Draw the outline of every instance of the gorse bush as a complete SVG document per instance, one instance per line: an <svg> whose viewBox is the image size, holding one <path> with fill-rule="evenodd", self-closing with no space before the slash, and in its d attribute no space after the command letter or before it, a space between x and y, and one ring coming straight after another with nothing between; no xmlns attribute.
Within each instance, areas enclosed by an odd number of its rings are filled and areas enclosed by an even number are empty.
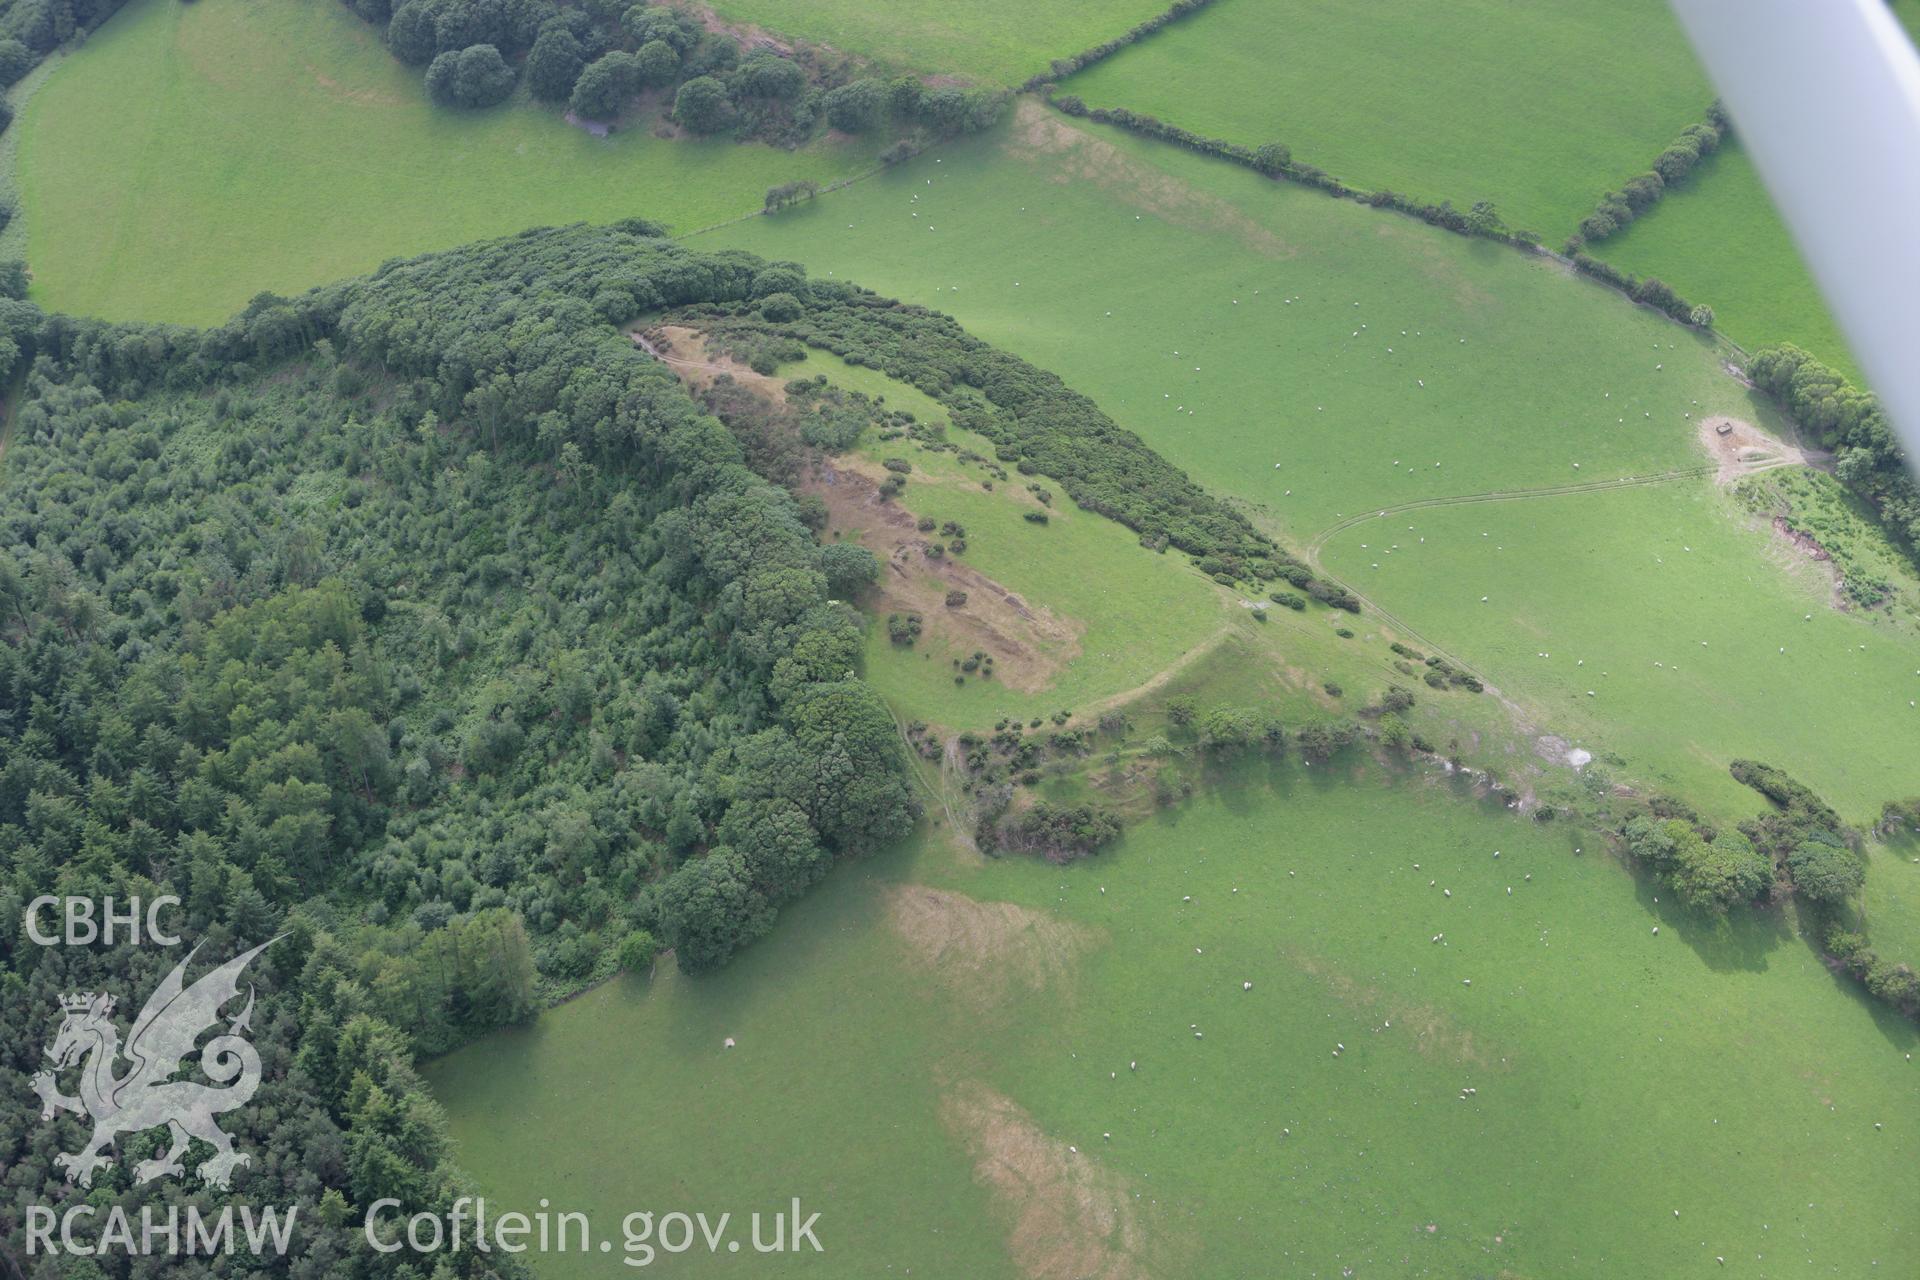
<svg viewBox="0 0 1920 1280"><path fill-rule="evenodd" d="M1688 821L1679 818L1659 819L1643 816L1630 820L1622 831L1630 852L1669 883L1689 907L1713 915L1723 915L1731 908L1751 902L1772 885L1772 863L1739 831L1728 830L1708 835Z"/></svg>
<svg viewBox="0 0 1920 1280"><path fill-rule="evenodd" d="M1002 821L993 829L992 838L999 848L1014 851L1039 853L1050 862L1067 863L1091 855L1118 838L1123 831L1118 818L1103 806L1088 803L1059 805L1037 800L1033 805Z"/></svg>

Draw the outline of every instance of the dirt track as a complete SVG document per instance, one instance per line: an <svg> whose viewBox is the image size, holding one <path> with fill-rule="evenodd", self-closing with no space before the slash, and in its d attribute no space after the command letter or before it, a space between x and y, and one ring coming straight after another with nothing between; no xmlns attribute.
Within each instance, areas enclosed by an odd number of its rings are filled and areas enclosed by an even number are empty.
<svg viewBox="0 0 1920 1280"><path fill-rule="evenodd" d="M1729 486L1748 475L1785 466L1813 465L1828 455L1810 453L1780 441L1742 420L1717 415L1701 419L1696 430L1701 447L1715 460L1715 481L1723 487Z"/></svg>

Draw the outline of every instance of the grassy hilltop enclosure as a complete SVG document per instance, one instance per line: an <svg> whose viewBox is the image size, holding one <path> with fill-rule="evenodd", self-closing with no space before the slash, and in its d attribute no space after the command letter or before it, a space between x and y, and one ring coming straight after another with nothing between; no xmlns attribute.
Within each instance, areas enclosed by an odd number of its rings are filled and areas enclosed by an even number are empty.
<svg viewBox="0 0 1920 1280"><path fill-rule="evenodd" d="M756 144L654 137L647 118L600 139L522 101L480 114L436 107L421 89L417 73L391 59L376 33L335 0L169 2L137 0L67 59L34 95L20 118L16 183L37 301L49 308L116 319L217 323L261 290L295 291L369 269L386 260L538 225L647 215L682 231L757 211L768 187L804 177L825 183L871 168L877 146L859 141L821 142L796 153Z"/></svg>
<svg viewBox="0 0 1920 1280"><path fill-rule="evenodd" d="M1678 128L1695 119L1711 93L1669 9L1659 0L1630 0L1595 6L1491 0L1436 6L1406 0L1358 7L1333 0L1217 0L1201 12L1067 80L1061 89L1099 107L1130 109L1207 136L1250 146L1276 141L1290 147L1294 157L1366 190L1386 188L1430 202L1449 200L1459 209L1490 199L1510 227L1534 231L1553 244L1587 213L1597 192L1644 167Z"/></svg>
<svg viewBox="0 0 1920 1280"><path fill-rule="evenodd" d="M1419 682L1397 668L1392 635L1374 620L1324 605L1283 578L1265 590L1213 581L1192 556L1144 547L1140 537L1073 499L1046 473L1023 474L995 461L995 444L952 422L947 408L914 386L817 348L763 376L722 353L723 338L669 324L651 326L644 336L736 431L746 426L739 398L766 405L782 399L782 380L822 381L915 416L909 426L868 427L846 448L798 469L792 483L826 509L823 539L865 546L887 566L875 591L861 597L874 622L867 630L863 673L901 718L951 729L977 729L1002 718L1052 722L1063 709L1083 729L1112 709L1128 714L1167 688L1271 709L1293 722L1373 702L1390 686ZM1492 702L1453 690L1424 699L1408 719L1433 742L1462 741L1461 758L1498 768L1512 732ZM788 408L803 398L788 382ZM1274 596L1291 596L1298 608L1277 604Z"/></svg>
<svg viewBox="0 0 1920 1280"><path fill-rule="evenodd" d="M711 233L768 256L795 258L956 316L973 332L1058 373L1208 488L1239 498L1292 546L1323 550L1329 572L1391 612L1391 622L1479 670L1545 731L1583 735L1617 754L1624 774L1700 790L1702 802L1744 812L1748 797L1724 774L1728 759L1760 752L1826 791L1856 820L1907 788L1904 762L1920 754L1920 718L1905 704L1920 691L1920 638L1909 593L1869 613L1836 614L1827 589L1788 572L1797 552L1717 493L1701 424L1724 415L1791 442L1792 425L1723 368L1736 355L1554 265L1028 107L1003 136L950 147L805 207ZM1614 671L1652 669L1643 609L1650 602L1706 663L1679 657L1701 709L1681 736L1652 684L1645 699L1593 697L1537 652ZM1555 488L1565 495L1372 517L1411 504ZM1712 547L1716 576L1670 591L1653 557L1699 567ZM1715 636L1752 650L1750 663L1716 660L1696 642ZM1503 569L1464 559L1497 526ZM1154 265L1156 284L1105 268L1112 255ZM1658 484L1580 491L1599 482L1662 477Z"/></svg>
<svg viewBox="0 0 1920 1280"><path fill-rule="evenodd" d="M846 459L834 488L844 492L888 477L887 460L909 460L906 491L890 506L918 522L934 521L895 562L874 613L917 612L925 619L925 634L909 646L892 641L885 625L869 626L865 651L867 676L902 715L952 726L982 725L1007 714L1024 717L1087 704L1141 686L1217 635L1230 619L1227 591L1190 568L1184 555L1162 564L1129 531L1051 488L1044 505L1026 487L1026 476L995 481L992 442L950 424L943 406L927 400L919 420L983 462L932 449L907 436L885 441L870 433ZM870 369L852 367L816 350L806 360L781 370L794 378L823 375L840 384L860 383L896 406L909 401L913 388ZM889 514L864 504L836 503L832 532L882 551ZM997 671L954 678L982 644L995 653ZM924 594L911 590L910 579L945 572ZM1000 589L1020 602L986 614ZM979 616L981 627L944 625ZM963 591L968 598L949 607L950 591ZM1038 511L1050 517L1044 525L1023 518Z"/></svg>

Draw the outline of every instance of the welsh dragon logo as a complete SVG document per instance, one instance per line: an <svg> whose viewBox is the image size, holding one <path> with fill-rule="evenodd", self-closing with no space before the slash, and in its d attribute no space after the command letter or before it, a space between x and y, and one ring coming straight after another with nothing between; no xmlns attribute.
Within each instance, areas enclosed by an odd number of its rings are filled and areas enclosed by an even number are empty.
<svg viewBox="0 0 1920 1280"><path fill-rule="evenodd" d="M200 1050L200 1068L212 1085L172 1078L203 1032L222 1022L221 1008L238 995L240 973L271 942L257 946L186 986L183 977L198 947L176 966L147 999L123 1046L111 1016L116 1001L105 992L62 995L63 1022L46 1053L56 1067L35 1074L29 1082L42 1101L43 1122L63 1110L93 1120L93 1134L81 1152L54 1156L68 1180L90 1188L95 1169L111 1160L101 1150L116 1145L119 1134L136 1134L165 1125L171 1144L162 1156L135 1165L136 1184L185 1172L179 1159L193 1137L215 1148L195 1171L208 1185L226 1189L234 1169L251 1163L214 1119L247 1103L258 1088L263 1070L257 1051L246 1038L255 1002L250 984L244 1008ZM77 1098L61 1093L54 1074L82 1063ZM121 1057L131 1065L123 1075L114 1072Z"/></svg>

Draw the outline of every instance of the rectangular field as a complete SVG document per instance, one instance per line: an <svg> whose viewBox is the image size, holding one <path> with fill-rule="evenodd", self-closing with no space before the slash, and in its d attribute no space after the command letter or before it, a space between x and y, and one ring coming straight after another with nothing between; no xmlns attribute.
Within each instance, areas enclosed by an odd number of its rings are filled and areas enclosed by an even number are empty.
<svg viewBox="0 0 1920 1280"><path fill-rule="evenodd" d="M1249 145L1280 141L1296 156L1364 189L1386 188L1463 208L1490 199L1513 227L1531 229L1555 244L1587 213L1598 194L1644 168L1681 127L1700 118L1713 93L1665 3L1655 0L1573 5L1536 0L1466 0L1446 5L1400 0L1358 5L1341 0L1221 0L1067 82L1064 89L1095 105L1147 113L1200 134Z"/></svg>

